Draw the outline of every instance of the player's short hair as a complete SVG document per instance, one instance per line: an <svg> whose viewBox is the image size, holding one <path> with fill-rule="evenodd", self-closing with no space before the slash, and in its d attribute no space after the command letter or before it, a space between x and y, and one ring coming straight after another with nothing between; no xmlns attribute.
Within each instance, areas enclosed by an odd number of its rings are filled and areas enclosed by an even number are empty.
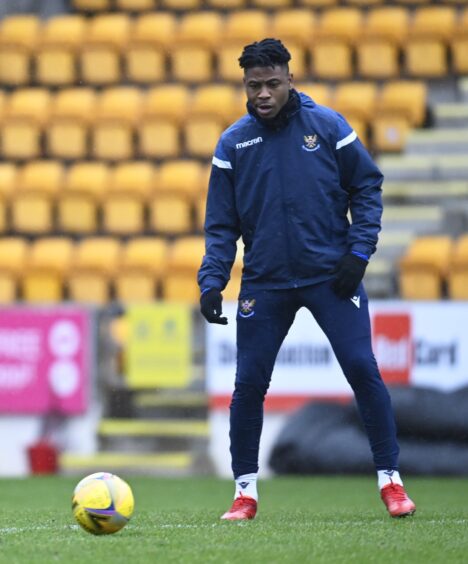
<svg viewBox="0 0 468 564"><path fill-rule="evenodd" d="M255 67L267 67L284 66L289 70L288 62L292 59L289 52L280 40L271 38L266 38L260 41L255 42L245 46L239 60L239 66L245 70Z"/></svg>

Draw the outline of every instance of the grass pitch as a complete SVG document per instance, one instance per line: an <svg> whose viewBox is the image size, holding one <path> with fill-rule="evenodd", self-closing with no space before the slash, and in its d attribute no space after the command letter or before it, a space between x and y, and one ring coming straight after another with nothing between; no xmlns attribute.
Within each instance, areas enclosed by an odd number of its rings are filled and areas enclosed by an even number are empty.
<svg viewBox="0 0 468 564"><path fill-rule="evenodd" d="M35 478L20 480L0 480L0 563L70 563L95 562L100 564L181 563L239 563L243 564L272 563L380 563L468 563L468 479L406 479L405 484L418 509L415 517L397 520L389 518L378 495L375 477L364 478L334 477L278 478L262 481L259 486L261 501L255 521L237 523L220 521L219 517L232 502L233 483L212 478L156 479L122 475L131 485L135 494L136 508L133 518L123 530L113 535L94 537L75 526L70 506L71 494L78 479L59 477Z"/></svg>

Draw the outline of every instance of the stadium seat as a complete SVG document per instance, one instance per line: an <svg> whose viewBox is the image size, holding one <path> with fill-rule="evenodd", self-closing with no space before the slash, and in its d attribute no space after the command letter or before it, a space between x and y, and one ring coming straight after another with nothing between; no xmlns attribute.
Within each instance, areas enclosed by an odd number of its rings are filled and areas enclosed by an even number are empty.
<svg viewBox="0 0 468 564"><path fill-rule="evenodd" d="M0 235L4 234L8 231L9 227L8 208L8 204L6 200L0 195Z"/></svg>
<svg viewBox="0 0 468 564"><path fill-rule="evenodd" d="M189 110L190 118L197 117L213 117L221 119L227 125L239 117L239 111L238 90L230 85L224 84L209 84L201 86L194 90Z"/></svg>
<svg viewBox="0 0 468 564"><path fill-rule="evenodd" d="M395 43L386 39L377 39L373 38L369 39L363 38L356 46L357 72L360 77L367 79L381 80L382 79L390 79L398 77L400 72L399 63L399 52Z"/></svg>
<svg viewBox="0 0 468 564"><path fill-rule="evenodd" d="M26 239L21 237L2 237L0 240L0 303L5 304L13 302L17 299L17 282L23 271L25 266L28 249L28 243Z"/></svg>
<svg viewBox="0 0 468 564"><path fill-rule="evenodd" d="M321 105L330 106L332 102L331 90L327 85L323 83L305 82L301 82L294 85L297 91L302 92L306 94L314 100L317 104Z"/></svg>
<svg viewBox="0 0 468 564"><path fill-rule="evenodd" d="M110 167L105 163L94 161L83 161L75 163L69 167L65 181L65 190L70 192L79 193L87 193L97 201L101 201L105 196L109 188L111 177Z"/></svg>
<svg viewBox="0 0 468 564"><path fill-rule="evenodd" d="M257 41L261 38L268 37L269 23L269 16L265 11L258 9L233 11L226 15L225 26L223 33L223 42L243 42L245 44L253 41ZM236 60L241 55L239 51Z"/></svg>
<svg viewBox="0 0 468 564"><path fill-rule="evenodd" d="M77 244L73 263L68 278L69 297L73 301L98 305L102 305L108 302L111 296L110 291L110 280L117 270L120 257L120 244L117 239L110 237L90 237Z"/></svg>
<svg viewBox="0 0 468 564"><path fill-rule="evenodd" d="M40 88L28 88L15 91L10 95L1 128L1 151L4 159L29 159L41 156L42 148L42 126L47 119L50 111L51 97L48 90Z"/></svg>
<svg viewBox="0 0 468 564"><path fill-rule="evenodd" d="M337 5L338 4L338 0L298 0L299 7L300 6L302 6L314 9L319 9L332 7Z"/></svg>
<svg viewBox="0 0 468 564"><path fill-rule="evenodd" d="M127 235L135 235L144 231L144 200L142 194L136 191L117 191L110 194L108 198L102 203L102 226L105 233L122 236Z"/></svg>
<svg viewBox="0 0 468 564"><path fill-rule="evenodd" d="M437 39L427 38L416 38L409 38L405 43L403 50L404 64L406 72L410 77L423 78L441 78L446 76L448 71L447 50L443 41Z"/></svg>
<svg viewBox="0 0 468 564"><path fill-rule="evenodd" d="M18 168L14 163L10 162L0 162L0 197L4 200L8 200L15 192L18 185L18 178L19 172Z"/></svg>
<svg viewBox="0 0 468 564"><path fill-rule="evenodd" d="M224 11L225 10L233 10L242 9L246 8L247 0L206 0L206 5L210 8Z"/></svg>
<svg viewBox="0 0 468 564"><path fill-rule="evenodd" d="M74 84L78 80L76 55L86 36L86 19L79 15L61 15L49 19L44 25L41 37L39 48L35 54L35 76L38 83L50 86L61 86Z"/></svg>
<svg viewBox="0 0 468 564"><path fill-rule="evenodd" d="M400 262L400 294L405 299L424 300L439 299L443 296L442 283L447 274L453 247L451 238L444 235L419 237L412 242Z"/></svg>
<svg viewBox="0 0 468 564"><path fill-rule="evenodd" d="M457 12L454 6L440 5L425 6L417 7L414 11L409 31L411 38L420 38L447 41L451 38L456 28Z"/></svg>
<svg viewBox="0 0 468 564"><path fill-rule="evenodd" d="M220 12L212 10L188 12L181 15L177 31L177 44L189 44L203 46L213 49L217 47L221 41L223 36L224 18Z"/></svg>
<svg viewBox="0 0 468 564"><path fill-rule="evenodd" d="M143 124L154 117L161 118L159 117L169 118L174 122L180 124L184 122L186 118L190 104L191 95L188 86L181 84L164 84L153 87L149 90L146 97L144 98L142 111L143 117L142 122Z"/></svg>
<svg viewBox="0 0 468 564"><path fill-rule="evenodd" d="M126 14L120 13L98 15L90 20L86 41L82 47L79 57L80 63L81 78L86 84L99 85L111 85L120 82L122 78L121 65L121 54L127 46L130 36L130 19Z"/></svg>
<svg viewBox="0 0 468 564"><path fill-rule="evenodd" d="M52 108L52 113L46 131L46 140L47 154L51 157L67 159L81 159L86 158L89 152L89 125L95 116L96 108L96 94L92 88L72 88L61 90L56 94Z"/></svg>
<svg viewBox="0 0 468 564"><path fill-rule="evenodd" d="M157 159L175 158L180 156L182 151L179 127L171 118L159 117L154 117L147 119L143 119L137 130L138 153L143 157Z"/></svg>
<svg viewBox="0 0 468 564"><path fill-rule="evenodd" d="M315 29L317 23L315 13L309 9L303 8L293 8L278 11L272 15L271 26L271 32L273 37L280 37L289 48L289 41L292 41L304 47L309 45L312 37L314 37Z"/></svg>
<svg viewBox="0 0 468 564"><path fill-rule="evenodd" d="M57 302L63 300L63 280L71 265L74 245L71 239L60 237L45 237L31 243L26 268L21 278L21 294L23 299L28 302Z"/></svg>
<svg viewBox="0 0 468 564"><path fill-rule="evenodd" d="M468 74L468 35L467 34L459 36L456 36L451 40L450 45L451 58L452 64L452 68L453 72L459 75L464 75Z"/></svg>
<svg viewBox="0 0 468 564"><path fill-rule="evenodd" d="M72 4L75 9L79 11L92 12L102 12L110 10L112 6L112 0L72 0Z"/></svg>
<svg viewBox="0 0 468 564"><path fill-rule="evenodd" d="M62 161L52 160L37 160L33 161L28 161L19 171L17 182L17 187L21 190L41 192L55 196L63 186L64 178L64 167Z"/></svg>
<svg viewBox="0 0 468 564"><path fill-rule="evenodd" d="M363 32L363 39L368 40L375 40L379 42L388 41L395 45L401 45L407 37L410 18L410 13L406 7L391 5L386 5L370 9L365 20Z"/></svg>
<svg viewBox="0 0 468 564"><path fill-rule="evenodd" d="M154 13L145 14L138 16L135 20L131 30L129 49L132 49L134 45L163 47L165 50L169 51L174 42L176 37L177 21L177 16L169 11L158 11Z"/></svg>
<svg viewBox="0 0 468 564"><path fill-rule="evenodd" d="M343 41L349 43L355 43L362 33L364 25L362 12L359 8L348 6L344 7L331 8L323 12L319 20L315 30L315 37L318 43L325 40Z"/></svg>
<svg viewBox="0 0 468 564"><path fill-rule="evenodd" d="M372 133L373 149L379 152L400 152L404 149L408 135L410 131L410 124L407 117L397 113L381 114L377 113L370 124Z"/></svg>
<svg viewBox="0 0 468 564"><path fill-rule="evenodd" d="M142 102L140 90L136 88L122 86L108 89L101 94L98 100L96 116L92 129L92 137L91 154L95 159L114 160L131 159L134 155L134 128L141 114Z"/></svg>
<svg viewBox="0 0 468 564"><path fill-rule="evenodd" d="M454 243L453 252L449 266L447 279L448 285L448 294L451 299L458 300L468 300L468 234L465 233L458 238Z"/></svg>
<svg viewBox="0 0 468 564"><path fill-rule="evenodd" d="M53 201L51 195L44 192L22 190L15 194L11 202L11 219L10 217L11 228L14 232L32 235L47 234L52 232L54 228Z"/></svg>
<svg viewBox="0 0 468 564"><path fill-rule="evenodd" d="M146 11L155 10L157 6L156 0L115 0L116 9L129 12L142 12Z"/></svg>
<svg viewBox="0 0 468 564"><path fill-rule="evenodd" d="M175 240L170 247L169 251L167 271L162 281L163 285L163 297L167 300L180 301L188 303L197 303L199 299L199 290L196 278L196 274L201 264L202 259L205 252L205 246L203 237L197 236L181 237Z"/></svg>
<svg viewBox="0 0 468 564"><path fill-rule="evenodd" d="M167 194L179 194L193 201L198 197L202 190L203 174L203 166L199 161L192 159L177 159L166 161L160 165L157 181L157 186L156 190L158 194L166 193Z"/></svg>
<svg viewBox="0 0 468 564"><path fill-rule="evenodd" d="M114 283L116 298L124 303L153 301L157 296L157 283L160 277L165 271L167 260L167 243L164 238L150 237L137 237L130 240L122 249L122 256L118 271L114 278Z"/></svg>
<svg viewBox="0 0 468 564"><path fill-rule="evenodd" d="M383 4L385 0L345 0L345 3L354 6L362 8L366 8L374 6Z"/></svg>
<svg viewBox="0 0 468 564"><path fill-rule="evenodd" d="M0 83L12 86L18 86L30 84L32 80L31 63L31 55L37 44L39 36L40 25L40 20L36 15L12 15L4 18L0 26Z"/></svg>
<svg viewBox="0 0 468 564"><path fill-rule="evenodd" d="M334 94L332 107L347 117L348 114L358 117L368 123L375 116L375 108L377 96L377 85L373 82L345 82L337 85Z"/></svg>
<svg viewBox="0 0 468 564"><path fill-rule="evenodd" d="M257 8L265 10L276 10L288 8L293 5L293 0L252 0L251 3L253 8Z"/></svg>
<svg viewBox="0 0 468 564"><path fill-rule="evenodd" d="M193 116L188 119L186 124L183 129L184 139L185 151L190 157L199 158L209 158L213 156L216 145L221 135L225 128L225 122L218 117L208 116Z"/></svg>
<svg viewBox="0 0 468 564"><path fill-rule="evenodd" d="M72 235L94 234L98 229L98 219L97 221L98 206L95 199L91 194L84 192L76 192L64 190L59 196L56 204L57 208L57 229L62 232Z"/></svg>
<svg viewBox="0 0 468 564"><path fill-rule="evenodd" d="M234 82L237 84L242 84L243 75L242 70L239 66L238 59L241 54L246 42L244 39L239 41L229 41L220 45L216 52L216 72L220 81Z"/></svg>
<svg viewBox="0 0 468 564"><path fill-rule="evenodd" d="M380 96L377 102L377 114L396 114L402 116L407 117L412 126L420 126L424 123L426 111L427 86L423 81L399 80L385 82L381 90Z"/></svg>
<svg viewBox="0 0 468 564"><path fill-rule="evenodd" d="M148 225L149 230L158 234L171 236L190 233L193 227L192 222L192 209L190 203L184 195L177 194L157 194L151 198L148 205L149 218Z"/></svg>
<svg viewBox="0 0 468 564"><path fill-rule="evenodd" d="M156 171L154 166L149 161L130 161L117 164L112 172L109 187L109 198L114 193L123 193L132 192L140 195L145 198L150 194L154 184Z"/></svg>
<svg viewBox="0 0 468 564"><path fill-rule="evenodd" d="M331 40L330 39L318 42L311 47L312 61L312 67L311 72L313 76L320 80L343 80L350 79L353 75L352 52L351 48L345 41Z"/></svg>
<svg viewBox="0 0 468 564"><path fill-rule="evenodd" d="M210 47L198 44L194 42L185 42L171 47L170 57L172 77L175 82L198 83L208 82L212 80L214 72L213 54Z"/></svg>

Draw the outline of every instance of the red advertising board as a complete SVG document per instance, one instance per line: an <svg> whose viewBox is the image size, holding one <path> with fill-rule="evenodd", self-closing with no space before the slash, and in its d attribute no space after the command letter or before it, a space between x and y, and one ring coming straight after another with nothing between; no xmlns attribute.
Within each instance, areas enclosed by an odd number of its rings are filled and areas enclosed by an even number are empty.
<svg viewBox="0 0 468 564"><path fill-rule="evenodd" d="M389 384L409 384L412 364L412 348L411 319L409 313L380 312L375 314L374 313L372 326L373 332L373 348L380 371L385 382Z"/></svg>
<svg viewBox="0 0 468 564"><path fill-rule="evenodd" d="M90 330L89 315L85 310L64 307L47 309L9 308L0 310L0 413L43 413L53 411L64 414L75 414L84 412L87 406L90 364L89 337Z"/></svg>

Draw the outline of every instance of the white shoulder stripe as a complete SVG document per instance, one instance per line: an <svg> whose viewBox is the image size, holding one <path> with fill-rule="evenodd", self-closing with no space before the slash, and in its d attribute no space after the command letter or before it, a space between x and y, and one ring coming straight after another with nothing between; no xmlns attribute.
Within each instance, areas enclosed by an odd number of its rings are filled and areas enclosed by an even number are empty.
<svg viewBox="0 0 468 564"><path fill-rule="evenodd" d="M336 146L336 150L337 150L353 142L357 137L357 133L353 130L350 134L343 139L337 142Z"/></svg>
<svg viewBox="0 0 468 564"><path fill-rule="evenodd" d="M231 165L230 161L226 161L219 159L215 156L213 156L212 163L214 165L220 168L225 169L232 169L232 165Z"/></svg>

